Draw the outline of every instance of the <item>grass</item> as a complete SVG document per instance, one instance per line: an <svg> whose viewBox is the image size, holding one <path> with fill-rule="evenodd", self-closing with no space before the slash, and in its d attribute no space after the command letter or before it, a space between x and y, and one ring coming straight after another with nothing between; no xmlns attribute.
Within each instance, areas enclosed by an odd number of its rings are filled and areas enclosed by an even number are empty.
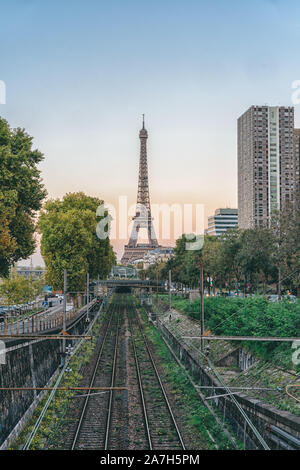
<svg viewBox="0 0 300 470"><path fill-rule="evenodd" d="M181 404L182 410L182 421L196 440L205 448L216 449L207 430L208 429L213 438L216 442L219 449L230 449L234 448L232 442L228 439L223 430L209 411L202 403L197 393L183 369L177 364L166 345L165 345L156 329L148 323L146 313L137 302L138 308L142 316L145 325L144 329L148 339L154 347L156 353L159 358L161 366L164 372L164 376L163 380L170 384L172 388L176 402Z"/></svg>
<svg viewBox="0 0 300 470"><path fill-rule="evenodd" d="M65 420L70 406L71 398L78 392L74 391L57 391L44 417L41 425L35 437L32 442L30 449L37 450L46 448L53 449L59 448L63 439ZM80 371L83 365L89 362L94 350L96 340L94 337L91 342L84 341L77 352L70 361L71 372L65 373L60 385L62 387L77 387L82 377ZM50 393L49 391L43 398L35 410L32 416L18 437L9 448L15 450L21 449L31 431L47 400ZM101 316L96 322L92 331L98 330L104 320Z"/></svg>
<svg viewBox="0 0 300 470"><path fill-rule="evenodd" d="M237 298L210 297L204 299L205 323L206 329L211 329L215 335L249 336L275 336L298 337L300 329L300 302L292 303L285 301L278 303L271 303L263 297ZM291 343L263 342L254 342L246 341L241 344L258 357L269 361L278 366L300 372L300 364L295 364L292 360L292 355L294 351L291 347ZM172 300L172 304L174 308L192 318L199 320L200 314L200 299L196 299L191 303L188 299L184 299L173 296ZM168 304L168 295L162 294L159 299L166 305Z"/></svg>

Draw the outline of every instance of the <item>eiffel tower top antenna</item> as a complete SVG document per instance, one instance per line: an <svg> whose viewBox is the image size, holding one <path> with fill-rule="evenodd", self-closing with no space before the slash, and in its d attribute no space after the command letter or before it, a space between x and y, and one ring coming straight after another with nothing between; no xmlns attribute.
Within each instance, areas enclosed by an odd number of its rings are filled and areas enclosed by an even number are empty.
<svg viewBox="0 0 300 470"><path fill-rule="evenodd" d="M144 117L145 119L145 114L142 114L143 118L143 125L142 129L145 129L144 124L145 124L145 120Z"/></svg>

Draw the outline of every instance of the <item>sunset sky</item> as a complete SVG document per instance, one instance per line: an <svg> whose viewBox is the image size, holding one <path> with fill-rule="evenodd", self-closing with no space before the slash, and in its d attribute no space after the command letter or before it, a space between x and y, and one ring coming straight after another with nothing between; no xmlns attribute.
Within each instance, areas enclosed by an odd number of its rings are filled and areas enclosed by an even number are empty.
<svg viewBox="0 0 300 470"><path fill-rule="evenodd" d="M252 104L291 105L292 82L300 79L299 47L300 43L300 4L298 0L254 0L247 2L236 0L118 0L65 0L46 2L39 0L0 0L0 79L6 83L6 104L0 104L0 114L14 127L24 127L34 138L34 144L45 154L45 161L41 164L42 176L50 197L62 197L66 192L81 191L115 204L119 195L127 195L130 205L136 200L139 151L138 133L141 126L141 115L145 112L148 134L148 157L151 199L153 203L182 203L204 204L206 217L219 207L237 207L236 119ZM299 104L295 108L296 126L300 127ZM33 259L35 264L41 261L38 253Z"/></svg>

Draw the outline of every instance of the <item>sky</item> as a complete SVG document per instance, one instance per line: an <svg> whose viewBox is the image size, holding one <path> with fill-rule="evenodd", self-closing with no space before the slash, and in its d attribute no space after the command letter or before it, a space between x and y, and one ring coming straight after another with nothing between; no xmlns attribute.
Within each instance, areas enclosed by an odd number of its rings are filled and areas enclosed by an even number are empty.
<svg viewBox="0 0 300 470"><path fill-rule="evenodd" d="M205 220L217 207L237 207L237 119L251 104L291 105L292 83L300 78L300 4L298 0L150 0L50 0L0 0L0 79L6 84L6 104L0 104L0 114L14 127L24 127L34 138L34 145L45 154L45 160L40 166L49 198L61 197L67 192L82 191L116 205L119 195L127 195L129 204L134 204L136 198L139 154L138 132L141 127L141 116L144 112L148 134L148 158L151 201L157 204L204 204ZM300 112L298 104L295 108L295 124L300 128ZM33 262L40 261L37 254Z"/></svg>

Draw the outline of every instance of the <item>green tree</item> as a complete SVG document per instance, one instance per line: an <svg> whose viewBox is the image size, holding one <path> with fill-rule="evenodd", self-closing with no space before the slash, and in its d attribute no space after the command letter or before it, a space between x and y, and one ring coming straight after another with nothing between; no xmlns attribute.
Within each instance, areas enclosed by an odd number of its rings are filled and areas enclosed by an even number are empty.
<svg viewBox="0 0 300 470"><path fill-rule="evenodd" d="M25 278L27 277L20 276L15 273L10 276L10 277L2 279L2 282L0 286L0 295L4 301L5 305L9 306L17 304L23 304L30 301L34 300L41 293L42 280L35 281L31 277Z"/></svg>
<svg viewBox="0 0 300 470"><path fill-rule="evenodd" d="M300 194L299 192L295 194L295 199L294 203L288 203L283 207L281 211L275 214L272 220L272 228L275 239L275 247L273 255L275 265L278 271L278 288L279 292L284 286L286 289L293 290L300 298L300 239L299 235L300 231Z"/></svg>
<svg viewBox="0 0 300 470"><path fill-rule="evenodd" d="M203 264L206 275L212 280L214 290L217 284L218 285L222 282L224 278L223 276L221 252L222 244L219 238L215 236L207 236L206 234L202 251L203 253ZM208 286L209 293L210 291L210 283Z"/></svg>
<svg viewBox="0 0 300 470"><path fill-rule="evenodd" d="M237 257L240 266L246 282L251 284L252 290L257 287L259 282L263 283L265 293L266 288L266 283L274 274L273 254L274 252L274 234L271 229L261 228L243 230L240 234L240 241L241 245Z"/></svg>
<svg viewBox="0 0 300 470"><path fill-rule="evenodd" d="M184 234L176 241L176 248L175 246L174 256L167 262L162 270L162 274L167 280L168 276L168 271L171 270L172 272L172 281L182 283L193 287L199 285L200 262L202 258L202 250L186 250L186 243L192 242L193 240L189 238Z"/></svg>
<svg viewBox="0 0 300 470"><path fill-rule="evenodd" d="M164 273L165 271L166 262L159 261L154 264L150 265L145 271L145 273L146 277L152 280L156 280L158 277L158 280L164 279L165 275Z"/></svg>
<svg viewBox="0 0 300 470"><path fill-rule="evenodd" d="M84 290L86 274L89 271L91 279L99 275L102 279L108 275L116 259L108 238L101 240L96 236L96 226L100 219L96 214L96 209L103 201L97 198L87 196L83 193L69 193L64 196L62 200L57 199L46 202L39 219L38 228L42 235L41 242L41 252L46 265L46 281L56 290L63 290L63 271L67 268L69 290L74 291Z"/></svg>
<svg viewBox="0 0 300 470"><path fill-rule="evenodd" d="M239 254L242 247L241 236L241 231L236 228L227 231L222 235L220 239L221 245L221 249L219 261L220 276L224 283L224 280L229 283L234 282L236 288L240 281L242 276L242 272L239 258Z"/></svg>
<svg viewBox="0 0 300 470"><path fill-rule="evenodd" d="M0 274L6 274L8 271L8 266L13 263L14 253L16 252L17 246L16 242L12 236L11 232L9 227L10 215L13 211L8 210L6 205L3 200L4 199L2 195L0 189Z"/></svg>
<svg viewBox="0 0 300 470"><path fill-rule="evenodd" d="M12 129L4 119L0 118L0 275L7 276L11 265L18 260L27 258L34 252L35 246L34 234L35 230L35 214L41 207L42 202L46 195L46 192L40 178L40 172L37 165L44 159L40 151L32 149L32 137L27 134L23 128Z"/></svg>

